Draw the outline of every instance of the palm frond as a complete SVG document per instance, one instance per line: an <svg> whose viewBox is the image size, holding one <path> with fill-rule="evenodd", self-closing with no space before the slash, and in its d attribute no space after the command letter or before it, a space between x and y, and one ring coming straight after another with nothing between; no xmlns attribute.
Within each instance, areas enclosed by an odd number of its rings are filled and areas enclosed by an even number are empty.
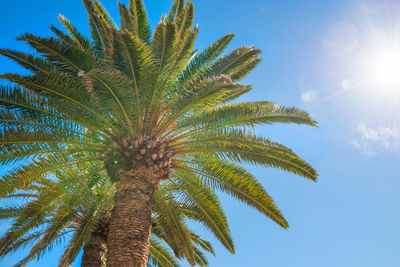
<svg viewBox="0 0 400 267"><path fill-rule="evenodd" d="M179 266L177 262L171 253L167 248L163 247L161 243L160 242L153 238L152 237L149 255L149 262L150 260L152 266L157 267L177 267Z"/></svg>
<svg viewBox="0 0 400 267"><path fill-rule="evenodd" d="M176 163L177 168L185 170L199 176L202 181L213 188L220 190L256 209L286 229L289 225L271 198L256 178L245 169L237 165L214 156L199 156L188 163L184 162Z"/></svg>
<svg viewBox="0 0 400 267"><path fill-rule="evenodd" d="M185 0L174 0L173 4L165 20L167 23L171 22L176 21L177 17L182 13L184 6Z"/></svg>
<svg viewBox="0 0 400 267"><path fill-rule="evenodd" d="M191 207L194 216L193 218L203 223L206 227L210 229L226 248L232 253L234 253L234 247L226 217L216 195L208 187L203 184L201 184L196 175L186 172L177 170L171 174L176 178L170 180L182 193L182 199L185 205Z"/></svg>
<svg viewBox="0 0 400 267"><path fill-rule="evenodd" d="M190 62L186 67L182 74L179 78L179 83L180 85L187 81L190 81L192 77L199 73L203 68L207 66L217 58L221 55L221 54L231 42L235 34L227 34L214 42L206 48L200 52L196 54Z"/></svg>
<svg viewBox="0 0 400 267"><path fill-rule="evenodd" d="M195 260L198 265L204 267L208 266L208 261L206 257L202 251L196 247L195 248Z"/></svg>
<svg viewBox="0 0 400 267"><path fill-rule="evenodd" d="M230 53L226 55L221 57L208 67L204 70L207 76L214 76L224 74L231 76L233 80L237 81L241 78L245 78L245 74L241 71L246 68L251 61L257 60L257 56L261 53L261 51L248 46L244 46L234 50ZM241 75L237 74L241 73Z"/></svg>
<svg viewBox="0 0 400 267"><path fill-rule="evenodd" d="M81 33L78 30L67 18L62 15L59 15L58 18L61 23L79 46L80 46L82 50L91 51L95 52L93 47L91 41L87 38Z"/></svg>
<svg viewBox="0 0 400 267"><path fill-rule="evenodd" d="M317 126L316 122L312 119L308 113L302 110L292 107L288 108L274 104L275 103L264 101L258 102L242 102L238 103L221 105L207 109L182 119L177 125L176 129L182 131L189 129L192 127L195 129L184 135L178 137L181 138L204 131L212 131L213 129L217 129L233 127L253 127L259 125L267 125L275 123L290 123L303 124L311 126Z"/></svg>
<svg viewBox="0 0 400 267"><path fill-rule="evenodd" d="M211 253L214 257L215 255L214 248L212 246L210 242L204 239L198 235L194 233L191 234L191 239L192 239L194 243L206 251Z"/></svg>
<svg viewBox="0 0 400 267"><path fill-rule="evenodd" d="M92 38L94 41L94 48L97 54L101 59L104 55L104 52L111 47L111 39L109 31L109 26L106 22L101 16L98 12L99 6L96 7L91 0L82 0L89 16L89 24Z"/></svg>
<svg viewBox="0 0 400 267"><path fill-rule="evenodd" d="M190 264L194 265L195 262L194 257L194 248L190 238L189 232L183 221L183 217L179 214L176 206L174 207L173 201L165 195L159 190L155 191L154 198L154 211L158 215L157 220L163 227L168 236L174 240L174 245L181 251L188 260Z"/></svg>
<svg viewBox="0 0 400 267"><path fill-rule="evenodd" d="M69 103L57 98L40 96L32 91L23 87L7 86L0 86L0 106L10 111L26 114L33 118L42 117L46 118L49 117L53 117L58 118L64 121L69 121L96 133L105 136L101 131L106 131L106 129L100 129L98 122L93 116L88 116L88 114L81 109L78 109L76 105L72 105Z"/></svg>
<svg viewBox="0 0 400 267"><path fill-rule="evenodd" d="M25 68L34 72L34 73L41 72L46 72L54 70L53 64L49 62L49 61L33 55L25 53L7 49L0 49L0 54L1 54L9 58Z"/></svg>
<svg viewBox="0 0 400 267"><path fill-rule="evenodd" d="M178 144L176 148L177 154L185 154L200 151L207 154L215 154L234 161L240 163L246 162L262 166L279 168L307 178L316 181L318 175L314 169L292 151L282 145L273 142L267 139L259 137L241 130L234 130L230 129L217 131L200 135L192 140L186 142L182 151L180 149Z"/></svg>
<svg viewBox="0 0 400 267"><path fill-rule="evenodd" d="M36 36L32 34L27 33L17 38L17 40L21 40L25 41L33 48L40 53L57 67L61 71L77 74L80 70L88 71L98 64L94 58L83 51L79 49L69 46L60 40L53 38L43 38Z"/></svg>
<svg viewBox="0 0 400 267"><path fill-rule="evenodd" d="M197 112L205 108L213 106L215 102L223 101L225 98L239 91L247 90L247 86L234 84L228 76L224 75L220 75L212 78L207 78L188 85L184 92L175 95L172 99L169 105L170 109L170 115L160 124L164 126L168 125L183 115Z"/></svg>
<svg viewBox="0 0 400 267"><path fill-rule="evenodd" d="M192 26L194 17L194 9L193 4L189 1L188 1L183 11L177 16L176 21L180 38L182 38L183 37L185 32Z"/></svg>
<svg viewBox="0 0 400 267"><path fill-rule="evenodd" d="M133 22L138 26L134 27L137 29L136 34L137 35L138 35L140 39L148 45L150 45L151 39L151 32L149 23L145 8L142 0L130 0L129 3L129 10L130 14L133 18Z"/></svg>

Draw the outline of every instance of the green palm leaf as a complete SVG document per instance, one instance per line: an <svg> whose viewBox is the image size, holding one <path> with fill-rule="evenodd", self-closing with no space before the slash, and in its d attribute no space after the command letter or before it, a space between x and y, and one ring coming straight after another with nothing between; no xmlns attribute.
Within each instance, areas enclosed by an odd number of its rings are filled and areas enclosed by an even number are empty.
<svg viewBox="0 0 400 267"><path fill-rule="evenodd" d="M152 262L152 266L158 267L175 267L179 266L173 255L171 255L170 251L161 245L161 243L154 239L151 240L150 255L150 261Z"/></svg>
<svg viewBox="0 0 400 267"><path fill-rule="evenodd" d="M177 168L185 170L199 176L201 180L213 188L218 189L253 207L273 220L286 229L289 225L271 198L260 183L256 179L253 175L243 168L230 162L214 156L202 156L204 157L199 157L188 163L176 161Z"/></svg>
<svg viewBox="0 0 400 267"><path fill-rule="evenodd" d="M89 51L93 51L94 53L93 47L91 41L87 38L81 33L78 30L69 20L62 15L59 15L58 18L61 23L66 29L71 36L82 50Z"/></svg>
<svg viewBox="0 0 400 267"><path fill-rule="evenodd" d="M149 23L145 8L142 0L130 0L129 3L129 10L130 14L133 18L133 23L136 24L136 32L135 34L139 36L140 39L148 45L150 45L151 39L151 32Z"/></svg>
<svg viewBox="0 0 400 267"><path fill-rule="evenodd" d="M232 253L234 253L234 248L232 239L230 235L229 227L224 213L216 195L211 190L200 183L196 176L186 172L178 171L171 174L176 178L176 182L172 180L171 181L182 193L183 202L192 209L193 219L203 222L206 227L210 229L226 248Z"/></svg>
<svg viewBox="0 0 400 267"><path fill-rule="evenodd" d="M23 67L34 72L34 73L41 72L46 72L54 70L54 68L50 62L46 60L39 57L36 57L33 55L21 52L11 50L7 49L0 49L0 54L1 54L7 57L21 65Z"/></svg>

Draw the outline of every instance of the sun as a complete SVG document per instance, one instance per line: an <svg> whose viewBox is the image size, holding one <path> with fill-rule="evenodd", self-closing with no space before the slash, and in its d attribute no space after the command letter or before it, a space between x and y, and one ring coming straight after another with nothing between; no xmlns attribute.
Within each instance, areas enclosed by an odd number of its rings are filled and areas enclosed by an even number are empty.
<svg viewBox="0 0 400 267"><path fill-rule="evenodd" d="M321 58L322 66L330 66L325 70L321 68L325 73L327 82L333 84L332 90L318 91L322 97L312 99L307 91L302 96L303 102L319 102L330 101L337 98L351 104L351 108L360 112L363 120L367 120L379 117L399 121L400 117L400 2L393 7L390 0L381 0L379 1L361 1L354 7L351 17L346 21L335 22L325 33L322 42L324 53Z"/></svg>
<svg viewBox="0 0 400 267"><path fill-rule="evenodd" d="M367 50L363 62L363 75L366 82L371 86L379 90L389 91L396 90L400 90L400 45L395 44L385 43Z"/></svg>
<svg viewBox="0 0 400 267"><path fill-rule="evenodd" d="M400 108L400 38L393 38L388 32L385 36L381 36L363 44L365 49L359 49L358 57L354 57L357 63L354 67L355 73L352 80L353 89L358 93L358 97L364 104L369 106L369 114L388 114L398 119Z"/></svg>

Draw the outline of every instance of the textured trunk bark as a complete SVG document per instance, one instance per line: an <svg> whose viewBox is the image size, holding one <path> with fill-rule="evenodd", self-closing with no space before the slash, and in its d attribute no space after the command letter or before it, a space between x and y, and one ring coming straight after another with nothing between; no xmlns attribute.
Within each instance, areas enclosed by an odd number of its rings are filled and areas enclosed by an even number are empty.
<svg viewBox="0 0 400 267"><path fill-rule="evenodd" d="M150 245L152 218L152 213L153 195L157 185L158 184L143 175L135 175L130 176L128 175L123 176L117 183L117 190L116 197L110 220L108 240L107 241L107 267L146 267Z"/></svg>
<svg viewBox="0 0 400 267"><path fill-rule="evenodd" d="M84 267L102 267L103 265L103 258L105 254L106 245L106 241L103 237L96 235L92 235L85 244L83 248L84 253L83 254L81 262L81 266Z"/></svg>

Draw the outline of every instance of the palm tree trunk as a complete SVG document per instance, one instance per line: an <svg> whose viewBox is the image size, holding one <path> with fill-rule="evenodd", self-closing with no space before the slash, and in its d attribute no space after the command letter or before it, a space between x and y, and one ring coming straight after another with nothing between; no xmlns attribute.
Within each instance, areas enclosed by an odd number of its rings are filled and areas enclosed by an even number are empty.
<svg viewBox="0 0 400 267"><path fill-rule="evenodd" d="M152 215L153 195L157 186L156 182L141 175L137 175L137 169L135 175L125 175L117 183L117 191L113 209L111 214L107 244L107 267L143 267L147 266L147 261L150 247L150 243L152 220Z"/></svg>
<svg viewBox="0 0 400 267"><path fill-rule="evenodd" d="M84 251L81 262L81 266L84 267L102 267L103 265L103 259L105 254L106 244L106 240L102 237L98 235L94 234L92 234L89 239L85 243L83 250Z"/></svg>

